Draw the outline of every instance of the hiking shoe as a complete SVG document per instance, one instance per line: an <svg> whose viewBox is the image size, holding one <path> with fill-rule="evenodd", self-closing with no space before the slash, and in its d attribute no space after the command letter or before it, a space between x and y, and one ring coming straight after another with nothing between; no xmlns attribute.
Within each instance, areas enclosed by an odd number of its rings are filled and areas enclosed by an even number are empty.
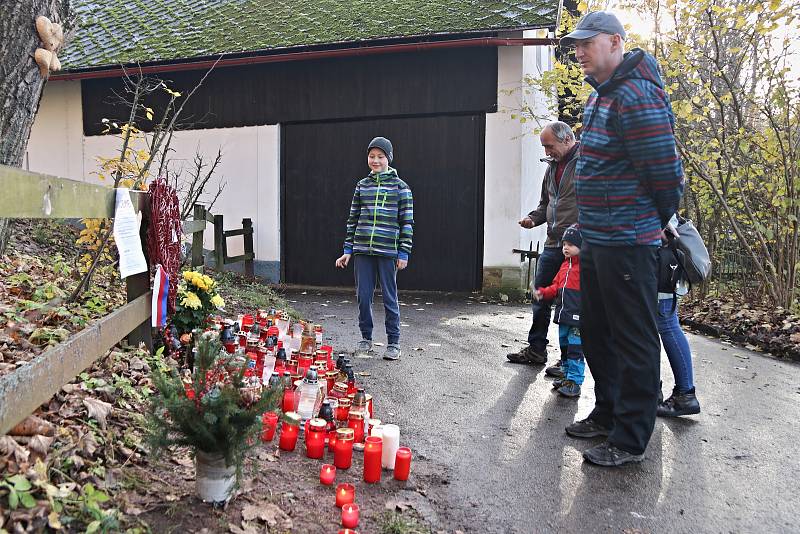
<svg viewBox="0 0 800 534"><path fill-rule="evenodd" d="M559 379L563 379L565 375L564 371L560 362L548 367L545 371L545 375Z"/></svg>
<svg viewBox="0 0 800 534"><path fill-rule="evenodd" d="M561 387L564 384L565 380L564 378L558 378L560 379L555 379L552 383L552 387L553 389L557 389Z"/></svg>
<svg viewBox="0 0 800 534"><path fill-rule="evenodd" d="M521 350L517 353L512 353L507 355L508 360L513 363L528 364L545 364L547 360L547 354L536 350L529 345Z"/></svg>
<svg viewBox="0 0 800 534"><path fill-rule="evenodd" d="M388 344L383 356L383 359L392 361L400 359L401 354L401 350L399 344Z"/></svg>
<svg viewBox="0 0 800 534"><path fill-rule="evenodd" d="M569 435L576 438L582 438L605 437L609 435L611 430L608 428L601 425L590 418L587 418L583 420L575 422L565 427L565 432Z"/></svg>
<svg viewBox="0 0 800 534"><path fill-rule="evenodd" d="M559 394L563 396L572 398L579 397L581 393L581 386L577 384L571 380L562 380L560 386L557 390Z"/></svg>
<svg viewBox="0 0 800 534"><path fill-rule="evenodd" d="M363 356L369 355L372 350L372 340L363 339L357 343L355 351L355 355L358 356L362 355Z"/></svg>
<svg viewBox="0 0 800 534"><path fill-rule="evenodd" d="M688 415L693 415L701 412L699 402L696 397L694 388L688 392L684 393L680 393L676 387L670 397L659 404L657 408L657 415L663 417L674 417Z"/></svg>
<svg viewBox="0 0 800 534"><path fill-rule="evenodd" d="M644 458L644 454L633 454L615 447L607 442L604 442L583 452L583 456L585 460L591 463L602 466L613 467L621 466L630 463L634 463L641 462Z"/></svg>

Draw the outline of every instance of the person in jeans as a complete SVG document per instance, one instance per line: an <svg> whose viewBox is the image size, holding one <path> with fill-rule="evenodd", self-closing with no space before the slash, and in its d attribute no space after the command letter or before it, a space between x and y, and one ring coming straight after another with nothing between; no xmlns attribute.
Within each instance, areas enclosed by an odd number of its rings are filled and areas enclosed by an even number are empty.
<svg viewBox="0 0 800 534"><path fill-rule="evenodd" d="M356 355L371 353L373 327L372 304L376 281L380 281L385 313L385 325L388 343L383 358L389 360L400 359L400 319L397 292L396 272L406 267L411 253L413 232L413 198L409 186L399 178L397 171L389 166L393 159L393 147L390 141L383 137L375 137L368 146L368 163L371 173L356 184L347 221L343 255L336 260L336 267L344 268L348 265L351 255L355 255L354 271L359 309L359 327L362 337L355 350Z"/></svg>
<svg viewBox="0 0 800 534"><path fill-rule="evenodd" d="M699 402L696 396L693 380L693 372L692 355L688 342L679 322L677 311L678 303L675 299L679 296L685 295L689 291L686 282L680 278L674 294L658 292L658 306L657 325L662 344L667 355L673 374L675 384L671 396L665 400L659 390L659 403L657 409L657 416L666 417L673 417L698 414L701 410ZM676 235L677 219L674 215L666 231Z"/></svg>
<svg viewBox="0 0 800 534"><path fill-rule="evenodd" d="M660 347L657 325L657 253L663 229L677 209L683 190L683 171L673 133L674 117L655 58L638 48L624 53L625 30L614 14L600 11L587 14L579 21L575 30L561 39L561 45L574 45L576 58L593 90L586 103L582 119L581 150L575 173L576 194L583 245L581 251L581 332L586 359L595 381L595 407L587 418L565 427L568 435L579 438L605 437L605 441L584 451L584 460L601 466L617 466L642 461L655 424L659 385Z"/></svg>
<svg viewBox="0 0 800 534"><path fill-rule="evenodd" d="M543 180L539 205L518 223L524 228L529 229L547 223L547 237L544 248L537 261L536 275L532 287L542 287L552 281L564 260L560 244L561 237L566 229L577 222L577 209L575 203L574 174L579 146L569 125L556 121L545 126L540 135L540 141L548 157L542 161L548 162L548 167ZM545 364L547 360L547 334L551 317L552 301L533 301L532 308L532 323L528 336L528 345L518 352L507 355L508 360L514 363L537 364ZM563 378L560 362L546 371L551 376Z"/></svg>

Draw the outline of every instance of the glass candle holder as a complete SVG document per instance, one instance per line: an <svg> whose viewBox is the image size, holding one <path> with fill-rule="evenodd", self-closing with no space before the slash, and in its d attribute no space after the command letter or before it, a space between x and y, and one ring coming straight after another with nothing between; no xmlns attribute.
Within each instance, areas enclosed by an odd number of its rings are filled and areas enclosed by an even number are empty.
<svg viewBox="0 0 800 534"><path fill-rule="evenodd" d="M322 464L320 471L320 482L324 485L332 485L335 479L336 471L336 466L329 464Z"/></svg>
<svg viewBox="0 0 800 534"><path fill-rule="evenodd" d="M363 477L365 482L370 483L376 483L380 482L381 476L382 444L382 437L370 436L365 439L364 458L364 470Z"/></svg>
<svg viewBox="0 0 800 534"><path fill-rule="evenodd" d="M394 479L401 481L406 481L409 476L412 456L410 448L406 447L399 447L396 454L396 458L394 470Z"/></svg>
<svg viewBox="0 0 800 534"><path fill-rule="evenodd" d="M346 504L354 503L355 497L355 487L351 484L347 483L343 483L338 485L337 484L335 502L336 506L340 508Z"/></svg>
<svg viewBox="0 0 800 534"><path fill-rule="evenodd" d="M343 527L350 528L354 528L358 526L359 516L359 508L357 504L353 503L349 503L342 506L341 523Z"/></svg>
<svg viewBox="0 0 800 534"><path fill-rule="evenodd" d="M335 452L335 448L337 439L337 435L336 431L331 431L329 432L328 433L328 448L329 452Z"/></svg>

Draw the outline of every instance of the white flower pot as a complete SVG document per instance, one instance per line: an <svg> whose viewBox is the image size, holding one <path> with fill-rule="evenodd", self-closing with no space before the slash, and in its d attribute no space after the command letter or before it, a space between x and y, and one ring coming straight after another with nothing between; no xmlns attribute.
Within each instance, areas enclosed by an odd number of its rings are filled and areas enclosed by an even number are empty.
<svg viewBox="0 0 800 534"><path fill-rule="evenodd" d="M226 466L224 458L221 454L209 454L197 449L195 462L196 468L196 489L199 497L205 502L224 502L229 499L234 488L236 479L235 472L235 466Z"/></svg>

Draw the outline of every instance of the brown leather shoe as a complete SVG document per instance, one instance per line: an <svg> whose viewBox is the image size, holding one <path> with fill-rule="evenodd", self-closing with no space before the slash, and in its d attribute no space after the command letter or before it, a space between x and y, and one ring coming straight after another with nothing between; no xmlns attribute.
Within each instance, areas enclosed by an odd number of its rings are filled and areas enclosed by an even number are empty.
<svg viewBox="0 0 800 534"><path fill-rule="evenodd" d="M528 346L516 353L507 354L508 360L513 363L528 364L537 364L541 365L546 363L547 359L546 353L544 353L537 351L530 346Z"/></svg>

